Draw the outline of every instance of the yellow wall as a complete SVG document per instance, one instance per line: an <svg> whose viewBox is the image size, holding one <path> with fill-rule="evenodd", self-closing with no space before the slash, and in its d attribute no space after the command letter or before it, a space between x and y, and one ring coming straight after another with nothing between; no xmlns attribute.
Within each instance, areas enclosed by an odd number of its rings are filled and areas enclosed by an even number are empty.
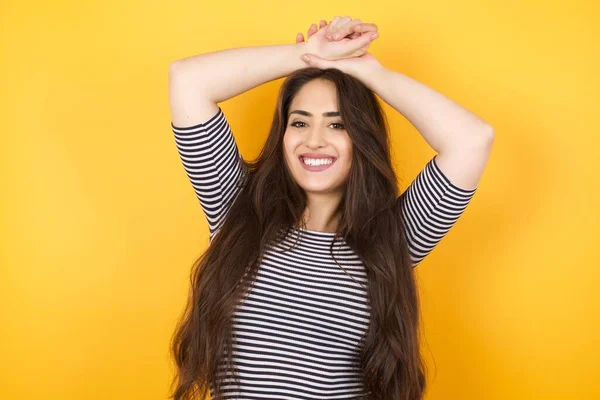
<svg viewBox="0 0 600 400"><path fill-rule="evenodd" d="M2 204L0 390L0 399L165 399L172 371L168 350L170 336L187 295L189 267L207 243L207 223L179 162L172 136L167 94L167 73L170 62L197 53L237 46L290 43L313 22L345 14L378 24L381 36L371 49L384 65L420 80L474 111L495 127L496 140L490 161L475 198L453 230L418 268L427 343L424 350L431 369L429 399L599 399L600 316L599 197L600 27L596 2L500 1L346 1L262 2L250 10L244 2L57 1L32 3L4 0L0 11L0 87ZM279 80L222 103L246 159L258 155L269 126ZM403 116L386 106L393 132L398 171L404 188L434 153Z"/></svg>

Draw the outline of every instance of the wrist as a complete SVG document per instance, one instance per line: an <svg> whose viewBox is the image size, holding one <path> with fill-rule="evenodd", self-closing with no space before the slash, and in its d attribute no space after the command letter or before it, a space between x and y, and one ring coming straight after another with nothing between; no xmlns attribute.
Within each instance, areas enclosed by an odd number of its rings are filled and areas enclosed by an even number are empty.
<svg viewBox="0 0 600 400"><path fill-rule="evenodd" d="M310 46L308 42L304 41L305 42L296 43L295 46L295 51L296 57L300 62L300 68L308 67L309 66L307 62L302 58L304 54L310 53L311 54L315 54Z"/></svg>
<svg viewBox="0 0 600 400"><path fill-rule="evenodd" d="M350 71L346 71L347 73L360 80L372 91L376 91L377 85L383 78L382 78L388 70L384 66L377 62L373 63L365 63L365 65L360 65Z"/></svg>

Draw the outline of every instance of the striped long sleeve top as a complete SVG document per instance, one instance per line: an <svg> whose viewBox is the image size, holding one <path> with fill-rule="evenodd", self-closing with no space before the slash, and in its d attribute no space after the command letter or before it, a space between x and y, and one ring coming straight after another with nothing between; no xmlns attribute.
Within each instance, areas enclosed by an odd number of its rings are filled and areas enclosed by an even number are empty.
<svg viewBox="0 0 600 400"><path fill-rule="evenodd" d="M234 383L224 370L221 374L226 399L351 399L365 395L358 366L361 341L369 325L369 310L366 287L367 281L363 263L346 243L336 247L334 254L337 261L343 260L342 271L330 255L330 244L336 234L292 227L292 236L273 251L266 250L256 280L232 316L233 352L235 369L240 379L239 385ZM217 113L202 123L187 127L171 125L180 159L208 222L211 240L219 228L238 189L236 184L242 175L241 156L227 118L219 106ZM460 217L476 191L463 189L453 184L437 165L433 156L399 198L413 267L417 266L432 250Z"/></svg>

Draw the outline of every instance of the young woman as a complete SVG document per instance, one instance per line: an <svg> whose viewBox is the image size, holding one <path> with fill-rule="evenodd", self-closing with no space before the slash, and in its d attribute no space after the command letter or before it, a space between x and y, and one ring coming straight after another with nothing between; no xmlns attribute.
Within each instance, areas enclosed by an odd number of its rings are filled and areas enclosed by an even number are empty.
<svg viewBox="0 0 600 400"><path fill-rule="evenodd" d="M209 391L212 399L421 399L426 388L425 369L419 351L419 304L413 269L454 225L473 196L491 150L494 130L484 121L433 90L401 74L384 68L367 50L378 27L347 17L335 17L329 24L311 25L306 42L300 33L295 44L228 49L175 61L169 70L169 91L173 130L179 155L208 221L211 244L193 266L189 302L174 335L172 349L177 368L172 399L203 398ZM217 104L256 86L283 77L268 138L256 161L242 159L226 116ZM375 93L409 120L436 152L404 193L398 194L398 182L391 163L387 123Z"/></svg>

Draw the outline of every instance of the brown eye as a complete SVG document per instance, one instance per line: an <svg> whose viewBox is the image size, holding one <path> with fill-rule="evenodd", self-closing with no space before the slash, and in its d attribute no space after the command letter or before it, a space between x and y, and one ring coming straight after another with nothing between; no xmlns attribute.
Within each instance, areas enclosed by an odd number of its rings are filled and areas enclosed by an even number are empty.
<svg viewBox="0 0 600 400"><path fill-rule="evenodd" d="M295 124L303 124L305 123L300 121L296 121L290 124L292 125L290 126L299 127Z"/></svg>
<svg viewBox="0 0 600 400"><path fill-rule="evenodd" d="M341 123L334 123L331 125L337 125L341 127L337 128L335 129L344 129L344 125Z"/></svg>

